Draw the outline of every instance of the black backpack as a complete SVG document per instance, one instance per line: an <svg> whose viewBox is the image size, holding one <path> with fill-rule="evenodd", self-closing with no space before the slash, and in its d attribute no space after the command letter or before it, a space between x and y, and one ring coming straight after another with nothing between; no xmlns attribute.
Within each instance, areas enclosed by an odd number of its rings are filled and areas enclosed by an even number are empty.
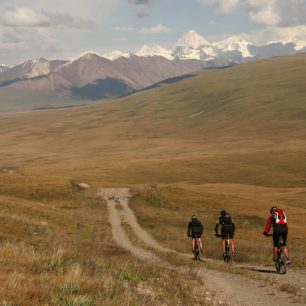
<svg viewBox="0 0 306 306"><path fill-rule="evenodd" d="M220 224L223 225L232 225L232 220L229 214L227 213L225 214L220 216L219 221L220 219Z"/></svg>

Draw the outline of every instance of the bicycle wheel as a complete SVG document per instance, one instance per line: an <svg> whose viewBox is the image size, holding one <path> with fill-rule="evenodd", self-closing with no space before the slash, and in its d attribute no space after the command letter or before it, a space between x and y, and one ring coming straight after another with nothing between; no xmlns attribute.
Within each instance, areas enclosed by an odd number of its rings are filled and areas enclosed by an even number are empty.
<svg viewBox="0 0 306 306"><path fill-rule="evenodd" d="M283 252L281 249L279 256L279 271L278 273L282 274L286 274L287 271L285 270L287 270L285 257Z"/></svg>
<svg viewBox="0 0 306 306"><path fill-rule="evenodd" d="M231 248L230 244L228 240L226 240L226 251L225 262L228 264L232 264L232 259Z"/></svg>
<svg viewBox="0 0 306 306"><path fill-rule="evenodd" d="M201 251L199 243L197 239L196 240L194 254L194 259L197 260L201 260Z"/></svg>
<svg viewBox="0 0 306 306"><path fill-rule="evenodd" d="M201 250L202 249L198 248L198 254L197 259L200 260L201 260Z"/></svg>

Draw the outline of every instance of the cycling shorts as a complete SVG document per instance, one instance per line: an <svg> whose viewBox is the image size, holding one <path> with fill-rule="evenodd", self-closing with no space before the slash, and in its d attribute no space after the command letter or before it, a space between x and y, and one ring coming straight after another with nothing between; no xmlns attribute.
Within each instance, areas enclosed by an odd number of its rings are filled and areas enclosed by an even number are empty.
<svg viewBox="0 0 306 306"><path fill-rule="evenodd" d="M273 239L274 247L278 247L278 242L280 237L282 236L283 238L283 246L286 246L287 237L288 233L288 230L287 225L274 225L273 235Z"/></svg>
<svg viewBox="0 0 306 306"><path fill-rule="evenodd" d="M192 233L191 236L193 239L196 238L201 238L202 234L196 233Z"/></svg>
<svg viewBox="0 0 306 306"><path fill-rule="evenodd" d="M223 225L222 227L221 234L222 240L226 239L226 238L228 235L230 239L233 239L234 235L234 227L231 225Z"/></svg>

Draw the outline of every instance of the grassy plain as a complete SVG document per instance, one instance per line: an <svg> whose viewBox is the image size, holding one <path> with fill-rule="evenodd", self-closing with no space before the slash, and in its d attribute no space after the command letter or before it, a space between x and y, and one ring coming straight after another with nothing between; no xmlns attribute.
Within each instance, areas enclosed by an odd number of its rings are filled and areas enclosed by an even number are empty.
<svg viewBox="0 0 306 306"><path fill-rule="evenodd" d="M10 305L103 305L118 305L127 300L131 305L156 304L183 304L191 296L201 300L194 292L198 292L196 285L185 277L132 259L131 255L117 248L111 238L105 204L94 196L94 188L112 186L116 187L129 186L137 191L131 204L143 226L162 242L171 234L170 246L184 252L190 249L189 240L185 236L187 221L194 212L204 221L207 229L205 240L207 257L219 257L219 242L213 236L213 227L220 209L226 208L231 212L237 225L237 261L269 263L272 243L261 235L269 207L276 203L285 208L289 216L290 228L289 244L294 265L303 267L305 254L306 182L306 89L304 79L306 64L306 56L301 55L242 65L224 70L211 70L179 82L110 102L70 109L0 114L0 234L1 286L0 297ZM74 189L74 181L87 182L93 187L90 194ZM172 286L173 278L177 278L177 286ZM262 250L258 259L258 249Z"/></svg>
<svg viewBox="0 0 306 306"><path fill-rule="evenodd" d="M19 178L13 179L14 174L0 176L1 187L10 185L11 189L5 191L1 188L0 201L0 218L1 222L0 233L0 278L1 282L0 295L0 301L2 305L71 305L81 306L102 305L167 305L193 303L200 300L203 305L207 305L206 296L201 284L194 275L182 275L177 272L168 270L135 260L130 254L117 247L111 239L111 230L107 218L106 206L103 200L97 198L94 191L82 191L77 189L75 183L64 179L55 181L51 177L43 181L34 177L26 177L23 181Z"/></svg>

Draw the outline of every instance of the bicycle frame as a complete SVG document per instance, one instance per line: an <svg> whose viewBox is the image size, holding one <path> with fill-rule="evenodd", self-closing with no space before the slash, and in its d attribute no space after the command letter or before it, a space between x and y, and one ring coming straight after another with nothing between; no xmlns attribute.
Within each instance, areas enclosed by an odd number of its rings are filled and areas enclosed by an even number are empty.
<svg viewBox="0 0 306 306"><path fill-rule="evenodd" d="M229 235L227 235L225 239L225 251L224 262L228 264L232 264L233 258L232 259L231 246L231 241L230 241L231 239Z"/></svg>
<svg viewBox="0 0 306 306"><path fill-rule="evenodd" d="M286 274L286 263L283 250L284 248L284 240L282 236L280 236L278 242L278 257L276 262L275 265L277 273L282 274Z"/></svg>
<svg viewBox="0 0 306 306"><path fill-rule="evenodd" d="M200 244L198 240L201 238L198 237L193 238L195 239L194 250L194 259L197 260L201 260L201 253Z"/></svg>

